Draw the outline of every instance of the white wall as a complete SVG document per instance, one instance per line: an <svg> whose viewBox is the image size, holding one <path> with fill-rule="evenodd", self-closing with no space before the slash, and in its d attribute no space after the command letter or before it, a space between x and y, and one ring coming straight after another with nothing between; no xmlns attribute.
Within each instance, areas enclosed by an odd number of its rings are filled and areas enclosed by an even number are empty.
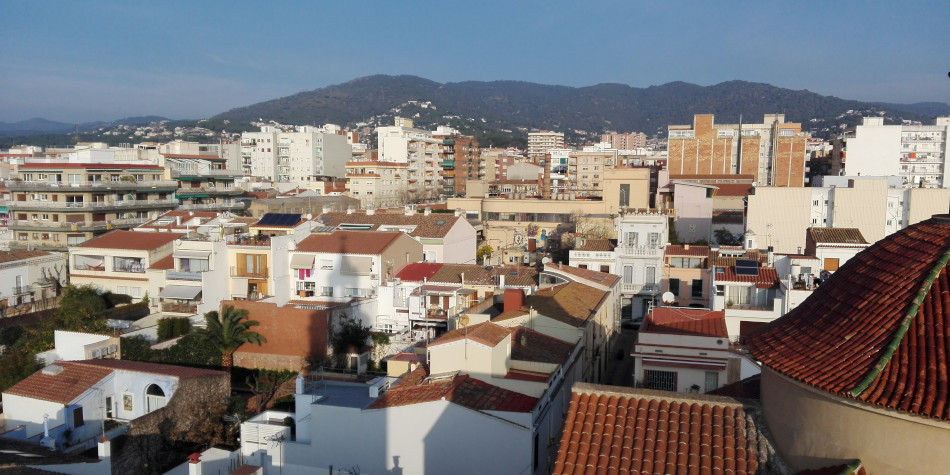
<svg viewBox="0 0 950 475"><path fill-rule="evenodd" d="M855 130L855 137L847 138L846 149L846 172L850 175L875 176L888 176L900 174L901 140L901 125L869 125L883 121L874 121L878 118L865 118L864 125L858 125Z"/></svg>
<svg viewBox="0 0 950 475"><path fill-rule="evenodd" d="M85 349L85 345L97 343L104 341L109 340L108 336L84 333L54 330L54 343L56 352L60 359L70 361L86 360Z"/></svg>
<svg viewBox="0 0 950 475"><path fill-rule="evenodd" d="M479 264L475 260L477 241L476 231L466 220L461 219L453 226L443 239L442 254L436 262L447 263L470 264L474 263Z"/></svg>

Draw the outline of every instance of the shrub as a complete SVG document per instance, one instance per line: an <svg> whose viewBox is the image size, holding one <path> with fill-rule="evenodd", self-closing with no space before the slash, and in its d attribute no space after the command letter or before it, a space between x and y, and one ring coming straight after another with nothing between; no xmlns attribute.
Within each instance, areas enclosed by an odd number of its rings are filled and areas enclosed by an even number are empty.
<svg viewBox="0 0 950 475"><path fill-rule="evenodd" d="M163 318L159 320L157 332L159 341L163 341L187 334L190 332L190 320L187 318Z"/></svg>

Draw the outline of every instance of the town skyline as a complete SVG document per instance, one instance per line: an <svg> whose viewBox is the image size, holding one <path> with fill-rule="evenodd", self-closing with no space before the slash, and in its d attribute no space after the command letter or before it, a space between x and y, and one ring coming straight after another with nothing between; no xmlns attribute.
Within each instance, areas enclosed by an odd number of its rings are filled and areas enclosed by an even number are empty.
<svg viewBox="0 0 950 475"><path fill-rule="evenodd" d="M0 77L0 120L14 122L36 117L75 123L153 114L174 119L199 119L240 107L375 74L410 74L441 82L512 80L577 87L613 82L642 88L679 80L705 86L732 80L768 83L779 87L869 102L950 102L950 83L946 76L949 55L939 41L944 16L937 2L919 4L912 10L890 3L872 3L859 9L808 2L794 7L684 4L673 10L666 4L548 3L458 5L448 11L423 5L285 5L252 11L247 4L166 4L144 7L106 3L62 4L53 9L22 2L5 2L0 9L7 18L19 18L0 33L4 48L4 65Z"/></svg>

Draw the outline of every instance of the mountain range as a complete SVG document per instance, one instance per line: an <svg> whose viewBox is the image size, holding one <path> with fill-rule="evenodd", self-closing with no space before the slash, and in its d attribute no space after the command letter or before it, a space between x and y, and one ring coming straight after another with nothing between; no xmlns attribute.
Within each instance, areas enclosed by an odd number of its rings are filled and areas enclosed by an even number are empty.
<svg viewBox="0 0 950 475"><path fill-rule="evenodd" d="M820 95L806 90L796 91L761 83L730 81L706 87L683 82L640 88L619 84L602 84L580 88L511 81L440 83L418 77L376 75L357 79L344 83L238 108L219 114L214 118L241 121L264 119L297 124L315 124L332 123L348 125L367 123L380 116L400 115L405 107L423 124L445 123L445 117L469 118L484 128L500 130L537 129L596 132L609 131L625 132L640 131L647 133L664 132L669 124L690 124L695 113L714 113L719 123L737 123L741 114L745 123L760 121L765 113L785 113L786 120L794 122L819 122L840 120L851 111L882 114L892 121L904 119L928 122L936 115L950 115L950 105L939 103L902 104L871 103ZM410 108L410 101L429 102L436 108Z"/></svg>
<svg viewBox="0 0 950 475"><path fill-rule="evenodd" d="M641 88L611 82L582 88L511 81L441 83L414 76L375 75L225 111L211 118L243 123L272 120L287 124L337 124L358 128L392 124L395 116L413 118L417 127L429 128L445 124L483 139L501 135L525 137L527 131L544 129L567 132L568 138L589 137L605 131L633 132L664 135L668 124L691 124L693 113L714 113L717 123L738 123L741 117L744 123L760 122L765 113L784 113L788 122L803 122L803 128L822 138L840 130L840 125L855 125L863 115L881 115L889 124L911 119L930 124L935 116L950 116L950 105L936 102L909 104L863 102L822 95L805 90L790 90L766 84L735 80L709 86L678 82ZM39 134L72 134L77 126L38 118L14 123L0 122L0 136L12 137ZM109 122L91 122L78 125L81 133L111 126L144 124L167 119L153 116L127 118Z"/></svg>

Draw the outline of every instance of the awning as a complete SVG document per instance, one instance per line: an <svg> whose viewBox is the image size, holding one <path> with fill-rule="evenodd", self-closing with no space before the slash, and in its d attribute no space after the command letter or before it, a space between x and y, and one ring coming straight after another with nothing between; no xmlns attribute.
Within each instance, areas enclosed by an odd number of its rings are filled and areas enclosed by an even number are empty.
<svg viewBox="0 0 950 475"><path fill-rule="evenodd" d="M192 250L178 250L173 253L173 258L185 258L192 259L190 258L208 259L211 253L210 251Z"/></svg>
<svg viewBox="0 0 950 475"><path fill-rule="evenodd" d="M247 298L248 292L248 284L249 278L234 277L230 280L232 280L232 288L231 297Z"/></svg>
<svg viewBox="0 0 950 475"><path fill-rule="evenodd" d="M162 290L159 295L160 298L178 299L187 300L195 300L197 296L201 294L201 287L193 286L169 285Z"/></svg>
<svg viewBox="0 0 950 475"><path fill-rule="evenodd" d="M344 256L342 260L341 269L341 273L351 275L369 275L371 272L372 262L373 262L371 257L366 257Z"/></svg>
<svg viewBox="0 0 950 475"><path fill-rule="evenodd" d="M725 362L717 361L711 362L691 360L690 361L666 359L642 358L642 365L678 367L683 368L707 369L708 370L721 371L726 369L726 365Z"/></svg>
<svg viewBox="0 0 950 475"><path fill-rule="evenodd" d="M290 267L293 269L312 269L314 264L315 259L315 255L301 254L295 254L291 256Z"/></svg>

